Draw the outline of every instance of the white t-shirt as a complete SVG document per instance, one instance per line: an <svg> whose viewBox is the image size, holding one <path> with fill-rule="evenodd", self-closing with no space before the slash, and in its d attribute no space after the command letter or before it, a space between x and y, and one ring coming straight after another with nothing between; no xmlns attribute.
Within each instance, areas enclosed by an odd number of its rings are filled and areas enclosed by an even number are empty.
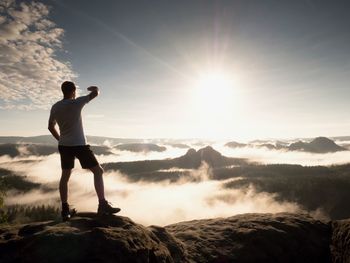
<svg viewBox="0 0 350 263"><path fill-rule="evenodd" d="M81 113L81 111L85 104L89 102L90 99L88 95L86 96L82 96L75 99L64 99L57 102L52 106L50 113L50 121L56 121L58 125L60 130L60 134L59 145L66 146L73 146L86 145L86 138L84 134Z"/></svg>

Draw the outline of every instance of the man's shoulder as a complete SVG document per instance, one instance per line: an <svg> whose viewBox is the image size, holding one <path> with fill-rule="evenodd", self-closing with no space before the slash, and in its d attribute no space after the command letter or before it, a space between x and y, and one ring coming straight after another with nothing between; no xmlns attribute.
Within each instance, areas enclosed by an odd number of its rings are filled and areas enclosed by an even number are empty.
<svg viewBox="0 0 350 263"><path fill-rule="evenodd" d="M64 109L66 105L77 105L85 104L89 102L89 96L87 95L85 96L81 96L74 99L66 99L60 100L53 104L51 108L54 109L60 107L58 108L64 107Z"/></svg>
<svg viewBox="0 0 350 263"><path fill-rule="evenodd" d="M62 111L60 110L65 109L67 104L72 104L70 103L66 100L60 100L56 102L52 105L51 110L51 112Z"/></svg>
<svg viewBox="0 0 350 263"><path fill-rule="evenodd" d="M51 109L55 109L53 108L57 107L57 105L58 105L63 101L61 100L60 100L56 102L51 106Z"/></svg>

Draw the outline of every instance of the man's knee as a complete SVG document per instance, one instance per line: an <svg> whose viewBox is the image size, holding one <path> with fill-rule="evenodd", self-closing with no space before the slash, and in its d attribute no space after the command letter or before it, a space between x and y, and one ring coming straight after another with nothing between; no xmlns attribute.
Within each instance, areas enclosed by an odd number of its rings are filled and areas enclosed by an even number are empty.
<svg viewBox="0 0 350 263"><path fill-rule="evenodd" d="M102 176L104 172L103 168L100 166L99 165L98 174Z"/></svg>
<svg viewBox="0 0 350 263"><path fill-rule="evenodd" d="M96 166L91 169L91 170L95 176L102 176L104 172L103 168L99 165Z"/></svg>
<svg viewBox="0 0 350 263"><path fill-rule="evenodd" d="M64 169L62 170L61 181L68 181L70 177L71 173L72 170L70 169Z"/></svg>

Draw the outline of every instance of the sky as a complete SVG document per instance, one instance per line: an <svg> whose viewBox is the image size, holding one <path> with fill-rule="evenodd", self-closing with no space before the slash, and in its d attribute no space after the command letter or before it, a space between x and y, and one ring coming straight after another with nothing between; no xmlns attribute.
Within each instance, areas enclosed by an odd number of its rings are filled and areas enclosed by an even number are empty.
<svg viewBox="0 0 350 263"><path fill-rule="evenodd" d="M1 0L0 8L0 135L12 135L27 136L48 134L47 121L51 104L61 99L60 84L65 80L73 80L79 87L80 95L87 94L86 87L97 84L101 91L100 96L86 106L83 112L85 133L91 135L131 138L204 138L244 140L262 138L288 138L349 135L350 125L348 114L350 59L350 33L348 29L350 5L349 1L313 1L309 0L291 1L254 0L238 1L167 1L137 0L121 1L103 0L99 1L67 0L23 1Z"/></svg>

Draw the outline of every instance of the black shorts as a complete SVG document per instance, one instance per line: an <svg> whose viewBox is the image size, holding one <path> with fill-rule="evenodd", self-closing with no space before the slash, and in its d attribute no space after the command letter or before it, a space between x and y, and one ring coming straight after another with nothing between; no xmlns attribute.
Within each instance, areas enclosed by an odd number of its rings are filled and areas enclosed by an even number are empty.
<svg viewBox="0 0 350 263"><path fill-rule="evenodd" d="M64 169L70 169L74 168L74 165L75 157L79 159L82 168L87 169L91 168L99 164L96 158L90 148L90 145L74 146L65 146L59 145L58 147L60 155L61 161L61 168Z"/></svg>

